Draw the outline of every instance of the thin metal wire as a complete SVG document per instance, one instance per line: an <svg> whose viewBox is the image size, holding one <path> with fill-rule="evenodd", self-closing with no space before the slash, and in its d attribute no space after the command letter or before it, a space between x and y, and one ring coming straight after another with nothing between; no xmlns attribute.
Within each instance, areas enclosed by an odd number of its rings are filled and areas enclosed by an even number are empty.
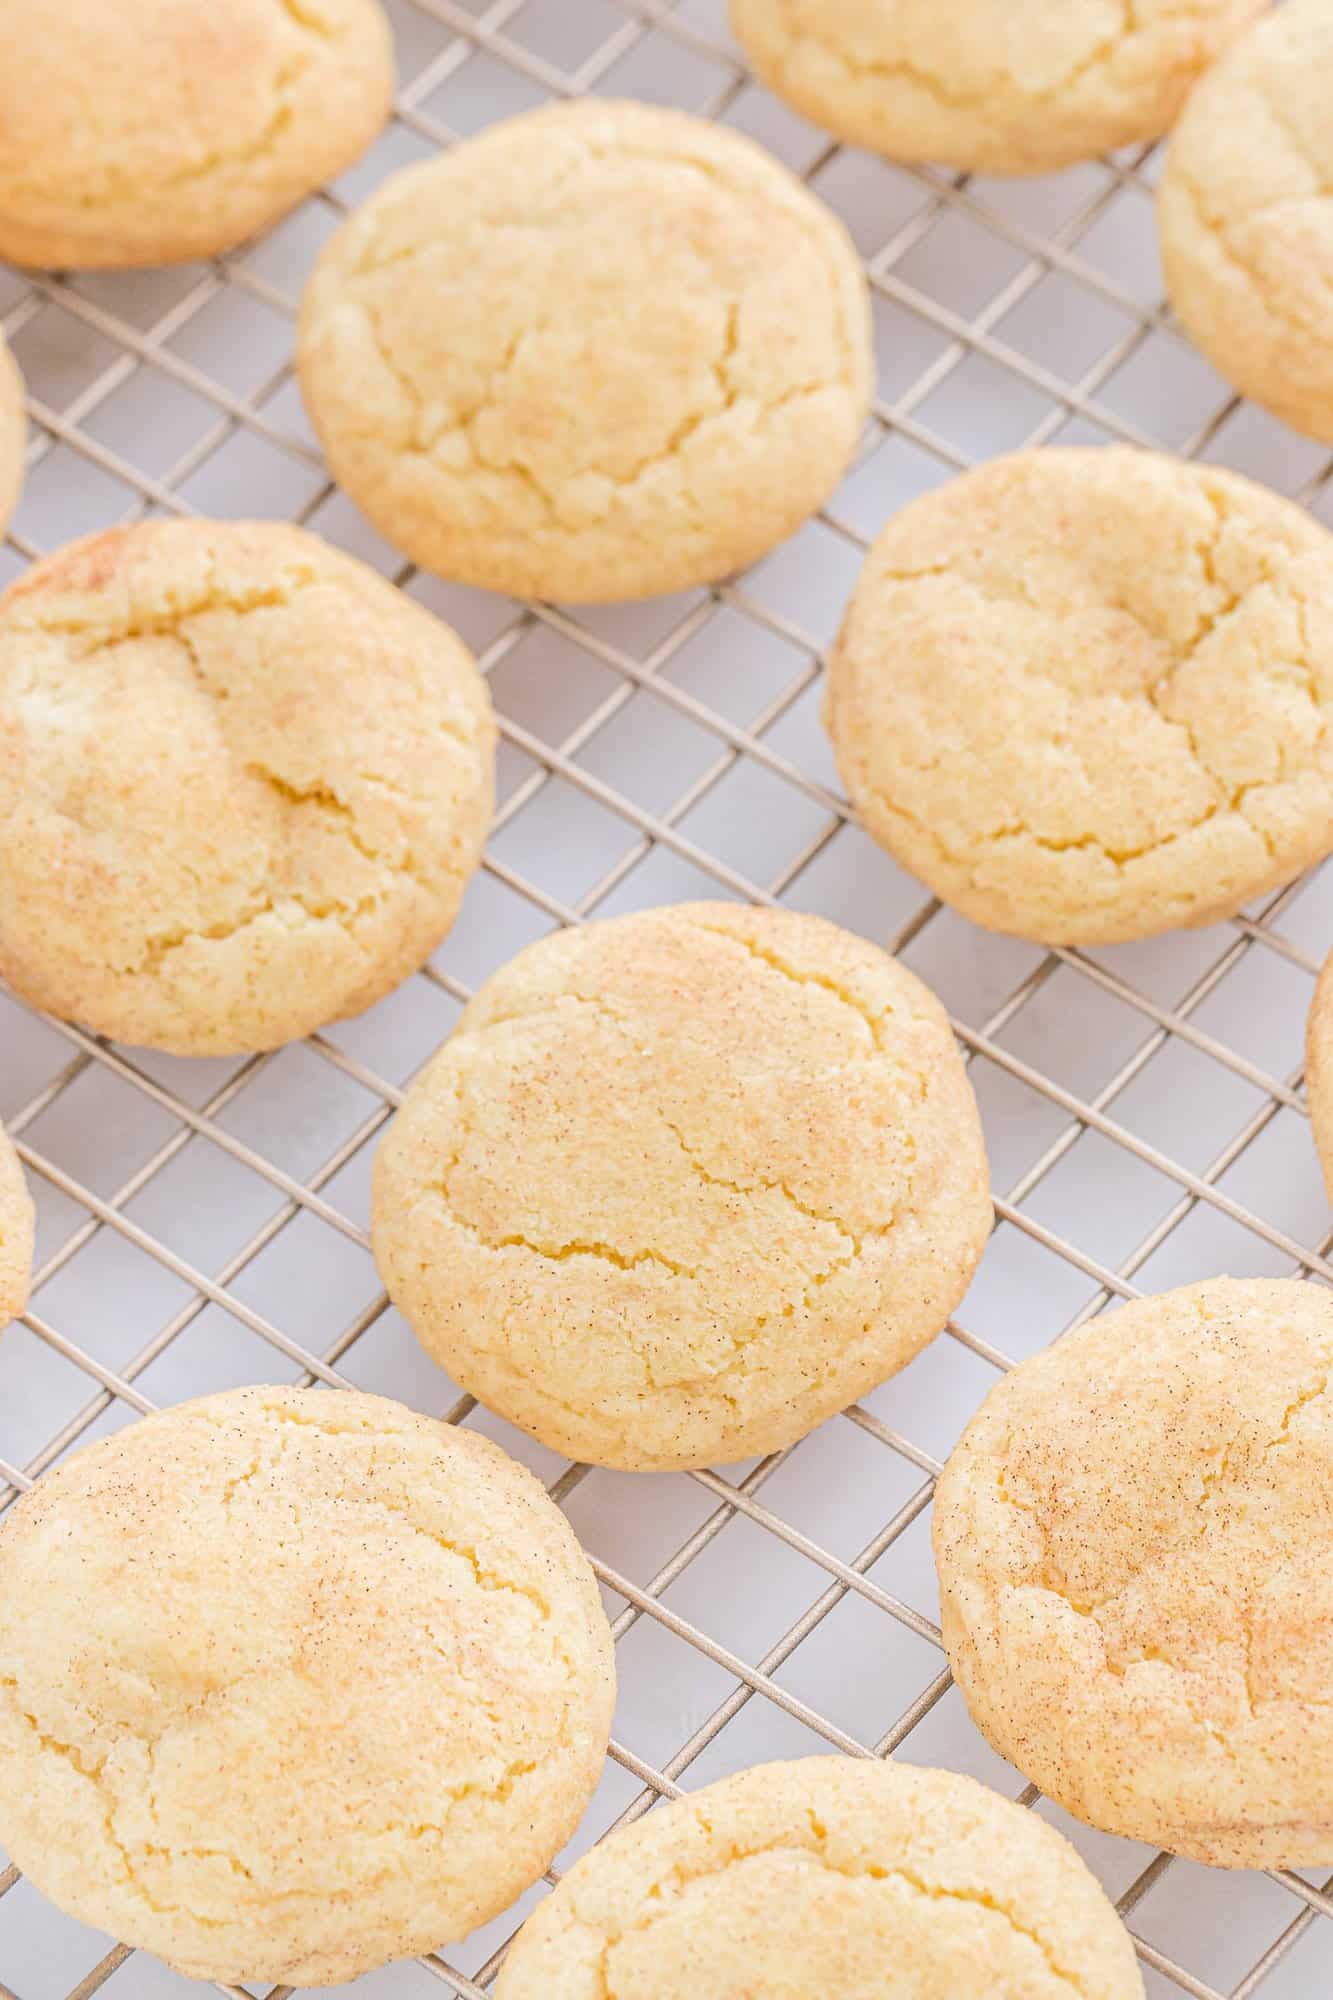
<svg viewBox="0 0 1333 2000"><path fill-rule="evenodd" d="M367 1233L327 1192L402 1102L402 1089L322 1034L307 1044L330 1072L356 1083L374 1105L317 1168L296 1176L234 1133L223 1114L264 1087L274 1057L252 1057L194 1107L131 1058L66 1023L49 1023L71 1053L7 1122L30 1173L78 1206L84 1218L39 1270L25 1328L89 1379L90 1396L21 1466L0 1461L0 1512L118 1403L140 1414L154 1404L135 1384L213 1304L314 1381L347 1384L341 1364L387 1310L383 1294L364 1304L318 1353L240 1297L235 1284L299 1217L312 1217L363 1249ZM1309 974L1315 962L1278 927L1300 885L1232 924L1228 941L1171 1007L1083 952L1062 949L1042 957L980 1026L954 1021L970 1061L992 1065L1060 1113L1060 1128L996 1203L999 1221L1060 1258L1095 1287L1070 1324L1137 1290L1134 1277L1193 1213L1211 1208L1302 1271L1333 1280L1328 1240L1309 1247L1226 1191L1221 1180L1282 1112L1304 1116L1300 1071L1278 1076L1193 1018L1255 951ZM653 853L672 854L729 893L766 905L784 898L851 820L845 800L771 741L820 675L821 643L744 579L704 594L643 657L551 605L517 608L481 655L493 675L535 630L550 632L616 677L612 689L559 740L547 742L512 715L501 715L504 739L531 764L496 818L498 835L556 783L570 786L624 823L628 845L571 905L490 852L485 870L547 920L582 923ZM1179 340L1162 304L1145 305L1079 248L1127 194L1148 195L1144 156L1108 163L1097 189L1049 235L1013 219L963 176L904 170L921 204L866 261L874 292L943 338L939 352L900 395L879 402L867 450L897 436L951 471L968 458L921 413L961 366L978 357L1042 398L1047 410L1024 441L1044 444L1074 418L1131 443L1161 443L1103 399L1110 380L1154 335ZM666 1796L749 1703L764 1700L847 1754L882 1757L900 1749L952 1684L942 1663L874 1743L861 1742L774 1677L849 1596L939 1651L937 1626L871 1574L929 1506L939 1460L870 1410L856 1406L841 1419L925 1477L849 1561L837 1556L760 1497L791 1453L772 1455L736 1484L705 1470L690 1477L713 1504L703 1520L643 1586L602 1560L594 1567L623 1606L612 1622L618 1646L646 1618L711 1661L732 1686L659 1769L621 1742L611 1755L641 1786L616 1821L624 1825ZM247 394L237 394L172 345L229 289L290 318L297 303L235 253L212 264L145 330L60 277L34 277L3 318L11 340L52 305L117 352L60 411L34 397L30 473L61 446L133 493L127 519L149 508L191 514L182 486L235 434L250 435L311 475L316 488L291 518L311 521L333 494L316 453L268 413L293 374L286 358ZM481 54L545 95L576 96L613 87L615 69L657 34L717 72L705 113L726 116L750 81L733 48L666 0L615 0L618 18L570 73L526 45L522 31L543 0L493 0L477 9L454 0L405 0L447 34L396 98L397 125L428 145L449 145L459 136L427 106ZM665 1600L691 1566L732 1522L745 1520L824 1576L806 1609L753 1665ZM187 1301L116 1370L38 1309L45 1288L106 1232L153 1259L187 1288ZM1176 1184L1178 1198L1113 1269L1023 1206L1089 1132ZM190 1145L204 1140L270 1187L274 1210L213 1274L198 1268L134 1218L129 1208ZM1200 1173L1140 1137L1110 1109L1162 1048L1185 1045L1259 1094L1260 1103ZM1092 1097L1082 1097L1012 1051L1001 1037L1059 971L1142 1019L1144 1037ZM172 1130L113 1192L101 1196L40 1149L29 1136L67 1091L98 1069L174 1120ZM765 772L823 815L802 849L767 881L755 881L682 829L689 816L741 765ZM584 749L644 692L716 742L714 757L666 809L651 813L578 761ZM689 648L723 615L739 616L793 650L792 675L744 727L671 678ZM1129 322L1075 383L1061 378L997 330L1051 273L1081 287ZM87 428L121 387L145 367L210 405L217 414L172 465L154 477ZM1021 260L1009 279L972 318L933 297L899 268L944 215L981 226ZM1228 1996L1139 1936L1140 1957L1170 1985L1201 2000L1249 2000L1314 1923L1333 1914L1331 1893L1280 1870L1272 1877L1298 1906ZM503 1951L472 1977L433 1953L420 1963L453 1993L482 2000ZM65 2000L91 2000L132 1956L117 1944L69 1990ZM1119 1899L1127 1920L1171 1871L1170 1857L1158 1856ZM1013 1365L991 1342L957 1321L951 1337L996 1370ZM1203 452L1236 406L1222 399L1183 447ZM925 898L891 942L906 950L939 909ZM865 534L831 508L820 519L839 540L861 549ZM579 1489L588 1468L569 1467L550 1489L563 1504ZM425 976L454 1001L468 998L463 982L429 967ZM806 168L816 184L839 156L827 143ZM1301 492L1314 500L1333 470L1325 461ZM476 1406L465 1396L444 1416L462 1422ZM10 543L26 559L43 552L16 532ZM336 216L346 205L327 189L315 198ZM21 1879L12 1867L0 1872L0 1899Z"/></svg>

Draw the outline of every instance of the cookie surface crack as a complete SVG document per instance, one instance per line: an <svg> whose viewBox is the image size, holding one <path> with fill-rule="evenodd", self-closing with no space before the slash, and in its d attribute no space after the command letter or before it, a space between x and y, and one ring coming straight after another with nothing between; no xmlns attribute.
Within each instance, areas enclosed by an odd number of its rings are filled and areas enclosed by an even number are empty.
<svg viewBox="0 0 1333 2000"><path fill-rule="evenodd" d="M1049 1541L1038 1506L1017 1497L1010 1487L1002 1459L996 1470L996 1490L1001 1500L1032 1523L1044 1550L1033 1577L1000 1585L999 1589L1036 1589L1059 1600L1076 1615L1096 1625L1101 1633L1105 1670L1120 1679L1130 1666L1151 1661L1169 1667L1177 1676L1199 1672L1196 1662L1182 1662L1148 1642L1112 1659L1106 1640L1102 1615L1116 1606L1135 1588L1215 1530L1212 1515L1230 1487L1250 1483L1265 1460L1290 1442L1292 1426L1302 1411L1333 1393L1333 1355L1325 1357L1318 1377L1298 1392L1285 1407L1276 1431L1245 1464L1242 1438L1232 1437L1223 1447L1213 1465L1202 1473L1192 1524L1139 1564L1129 1567L1117 1585L1094 1598L1074 1596L1065 1582L1052 1574L1049 1562ZM1254 1630L1248 1602L1240 1596L1231 1600L1244 1657L1241 1673L1251 1718L1264 1706L1292 1699L1297 1706L1312 1706L1305 1697L1263 1696L1256 1689L1253 1667ZM1210 1736L1230 1752L1223 1739L1210 1727ZM1208 1727L1206 1714L1196 1706L1193 1712Z"/></svg>
<svg viewBox="0 0 1333 2000"><path fill-rule="evenodd" d="M275 0L279 10L294 26L324 41L336 40L336 27L308 0Z"/></svg>
<svg viewBox="0 0 1333 2000"><path fill-rule="evenodd" d="M1252 795L1292 781L1285 741L1280 743L1278 773L1231 784L1214 769L1200 742L1194 721L1170 707L1181 675L1194 664L1202 648L1243 611L1256 591L1271 589L1298 619L1301 651L1294 662L1265 656L1263 671L1290 664L1300 669L1303 688L1319 719L1319 743L1327 732L1328 718L1316 681L1305 601L1299 589L1265 560L1260 575L1242 589L1228 584L1219 569L1220 542L1234 519L1225 497L1214 489L1202 489L1214 516L1214 527L1193 546L1200 578L1215 600L1201 609L1190 640L1147 688L1125 700L1145 703L1167 726L1181 732L1191 763L1215 791L1214 802L1187 823L1143 842L1113 843L1091 832L1062 838L1041 834L1026 815L971 834L961 847L948 843L932 820L916 813L871 775L862 758L862 789L885 815L903 820L931 845L944 863L976 885L982 856L1003 841L1021 841L1046 854L1097 853L1118 872L1191 836L1226 813L1239 817L1274 862L1279 854L1273 834L1247 809ZM915 567L876 572L880 582L906 587L939 578L989 604L1016 604L1058 627L1068 614L1036 597L1023 581L962 574L949 558ZM1136 623L1152 644L1164 644L1164 635L1122 600L1111 607ZM1066 683L1043 672L1039 656L1024 666L1025 678L1068 695ZM944 759L912 767L915 778L934 776L944 770ZM1054 729L1047 730L1051 743L1073 749ZM1319 752L1314 748L1297 769L1307 769Z"/></svg>
<svg viewBox="0 0 1333 2000"><path fill-rule="evenodd" d="M9 1688L13 1693L16 1711L43 1752L67 1763L89 1786L96 1798L106 1840L123 1869L124 1885L155 1916L176 1916L188 1912L192 1920L209 1929L226 1929L225 1923L204 1916L191 1906L162 1902L149 1891L129 1849L119 1836L115 1821L117 1801L106 1781L105 1770L107 1757L89 1758L79 1748L46 1731L37 1717L23 1707L17 1683L12 1677L0 1677L0 1688Z"/></svg>
<svg viewBox="0 0 1333 2000"><path fill-rule="evenodd" d="M396 1505L379 1490L357 1495L339 1494L357 1506L389 1516L459 1560L471 1571L476 1588L490 1592L507 1592L528 1599L539 1611L546 1622L554 1617L549 1600L531 1586L519 1584L485 1567L475 1547L455 1540L424 1524L408 1507ZM316 1429L328 1436L366 1436L364 1431L306 1417L289 1409L270 1409L265 1413L279 1441L279 1460L287 1454L296 1441L289 1434L294 1429ZM235 1484L240 1484L251 1475L247 1472ZM372 1477L375 1468L372 1448Z"/></svg>
<svg viewBox="0 0 1333 2000"><path fill-rule="evenodd" d="M801 1202L790 1189L779 1182L741 1185L711 1174L692 1153L676 1125L663 1114L663 1118L697 1175L736 1194L780 1192L796 1211L821 1224L835 1228L848 1248L808 1280L799 1294L787 1300L778 1312L761 1314L746 1325L726 1335L731 1354L721 1367L688 1375L659 1376L641 1347L634 1343L649 1388L679 1390L702 1382L714 1387L743 1364L747 1349L776 1322L794 1319L799 1312L813 1310L821 1290L864 1257L869 1244L890 1236L900 1221L899 1210L872 1230L858 1235L840 1221ZM585 1256L627 1274L645 1266L662 1268L675 1279L690 1280L706 1276L705 1270L676 1263L651 1248L629 1254L600 1241L542 1242L521 1234L508 1234L502 1238L489 1238L461 1215L452 1198L448 1184L460 1161L468 1133L463 1129L442 1179L426 1190L442 1203L450 1226L488 1250L520 1247L546 1262L561 1263ZM491 1358L511 1366L503 1349L488 1348ZM571 1414L577 1414L575 1407L550 1399Z"/></svg>
<svg viewBox="0 0 1333 2000"><path fill-rule="evenodd" d="M1313 290L1305 295L1291 285L1282 286L1280 309L1257 261L1237 239L1237 232L1289 207L1325 200L1333 190L1320 189L1305 197L1285 197L1234 216L1223 215L1210 205L1205 191L1186 163L1177 156L1171 165L1172 185L1186 198L1200 232L1209 238L1244 282L1252 302L1266 320L1324 340L1327 336L1327 319ZM1262 246L1254 244L1256 255Z"/></svg>
<svg viewBox="0 0 1333 2000"><path fill-rule="evenodd" d="M810 1810L811 1842L789 1838L758 1846L735 1845L728 1854L708 1866L695 1869L676 1867L653 1883L645 1895L661 1905L631 1924L604 1933L597 1965L604 2000L617 2000L609 1962L614 1951L628 1938L650 1931L669 1913L682 1893L698 1882L714 1882L738 1867L773 1856L791 1857L850 1880L893 1881L923 1901L969 1905L983 1908L1001 1919L1015 1935L1029 1942L1041 1957L1052 1979L1082 2000L1088 2000L1088 1989L1065 1964L1039 1930L1022 1920L1011 1907L983 1889L946 1888L904 1863L842 1862L829 1855L827 1830Z"/></svg>
<svg viewBox="0 0 1333 2000"><path fill-rule="evenodd" d="M832 34L821 33L818 23L796 15L800 0L781 0L780 10L789 23L787 67L803 47L817 49L821 57L856 82L869 78L889 82L905 82L925 92L947 111L963 111L996 130L990 107L990 90L980 89L961 91L951 87L945 75L915 62L907 55L878 58L854 55ZM1023 87L1023 98L1036 105L1077 89L1092 73L1105 68L1127 41L1143 31L1136 0L1121 0L1121 21L1072 63L1062 75L1039 88ZM996 74L1016 83L1012 70L998 69Z"/></svg>
<svg viewBox="0 0 1333 2000"><path fill-rule="evenodd" d="M359 814L324 779L305 784L292 781L259 759L233 763L235 771L262 785L284 806L284 834L294 832L305 810L336 827L349 848L378 871L375 885L356 895L313 897L294 883L274 886L283 856L271 853L260 877L236 886L236 908L213 923L180 924L151 935L133 960L105 962L104 969L122 978L160 972L174 953L193 943L225 945L266 918L276 917L289 925L334 921L351 936L396 888L410 883L429 895L436 888L410 849L392 855L366 837ZM176 646L194 684L217 712L226 757L235 759L228 719L232 688L207 666L197 638L198 620L223 615L239 620L289 608L302 593L321 588L337 589L336 582L308 568L292 567L280 583L230 591L221 585L215 563L210 583L186 601L153 613L133 608L105 631L92 619L74 614L35 615L32 626L38 633L91 639L89 646L70 655L77 672L94 671L99 656L139 642L168 641ZM81 815L53 791L39 793L45 808L70 820L94 838L105 830ZM448 718L440 724L440 734L463 751L475 747L475 737ZM422 801L368 772L363 781L379 786L405 808L420 809ZM440 862L440 881L455 880L461 871L451 860ZM40 685L40 670L33 670L19 692L31 695ZM183 854L181 862L202 894L206 887ZM22 592L15 599L15 617L23 618Z"/></svg>
<svg viewBox="0 0 1333 2000"><path fill-rule="evenodd" d="M623 1252L605 1242L574 1239L566 1241L540 1241L518 1232L496 1237L489 1236L459 1214L450 1201L447 1185L436 1189L445 1199L453 1225L481 1247L496 1251L519 1247L546 1262L562 1263L581 1258L593 1259L623 1272L632 1272L645 1266L657 1267L678 1278L693 1278L699 1275L696 1269L680 1264L649 1248L630 1253Z"/></svg>
<svg viewBox="0 0 1333 2000"><path fill-rule="evenodd" d="M541 477L530 459L511 450L504 456L486 450L477 430L498 407L500 386L526 340L543 330L543 322L523 328L479 401L436 428L427 428L423 420L430 405L416 381L395 359L379 313L366 305L366 318L377 352L413 414L411 436L400 448L408 455L427 459L446 478L459 477L459 468L441 461L440 453L462 441L473 468L515 480L533 496L551 524L568 533L579 533L587 524L582 508L571 511L559 490ZM635 488L657 470L679 460L690 441L709 424L724 422L749 401L762 419L768 419L795 402L849 385L844 375L795 384L769 399L748 398L727 373L738 352L740 300L727 306L723 345L712 366L720 397L714 405L693 410L679 421L662 444L624 471L614 473L598 465L584 466L580 476L600 482L607 498L632 496ZM647 537L656 531L625 522L622 531Z"/></svg>
<svg viewBox="0 0 1333 2000"><path fill-rule="evenodd" d="M736 946L754 960L769 967L792 984L816 987L832 994L859 1022L871 1046L882 1049L879 1031L881 1018L870 1013L847 988L825 974L802 972L775 952L726 927L704 921L696 917L691 919L695 926Z"/></svg>
<svg viewBox="0 0 1333 2000"><path fill-rule="evenodd" d="M839 1217L811 1206L800 1199L785 1181L756 1178L746 1181L737 1181L718 1175L705 1166L698 1152L691 1147L680 1127L663 1112L663 1122L675 1138L694 1172L707 1183L739 1195L762 1193L780 1193L796 1212L812 1221L832 1226L850 1243L858 1256L862 1254L863 1244L854 1231Z"/></svg>

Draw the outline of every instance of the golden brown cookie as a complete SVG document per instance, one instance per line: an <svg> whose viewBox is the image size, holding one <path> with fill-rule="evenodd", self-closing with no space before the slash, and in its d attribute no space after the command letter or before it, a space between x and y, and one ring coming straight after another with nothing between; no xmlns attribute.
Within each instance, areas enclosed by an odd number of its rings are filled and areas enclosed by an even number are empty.
<svg viewBox="0 0 1333 2000"><path fill-rule="evenodd" d="M878 948L814 917L720 903L655 910L560 933L531 946L487 982L411 1092L375 1161L374 1250L390 1294L429 1351L479 1399L567 1456L630 1469L698 1465L774 1450L790 1443L903 1366L940 1330L967 1288L992 1223L986 1161L975 1101L944 1012L926 987Z"/></svg>
<svg viewBox="0 0 1333 2000"><path fill-rule="evenodd" d="M1220 1866L1301 1868L1333 1862L1333 1400L1333 1293L1314 1282L1221 1279L1137 1301L1082 1328L1016 1368L990 1395L947 1464L935 1497L934 1528L946 1651L973 1718L997 1750L1067 1810L1103 1829Z"/></svg>
<svg viewBox="0 0 1333 2000"><path fill-rule="evenodd" d="M1107 943L1222 919L1333 851L1333 537L1301 508L1238 476L1130 448L1025 452L991 462L914 502L892 519L871 550L829 666L825 714L844 783L869 832L940 897L986 928L1052 943Z"/></svg>
<svg viewBox="0 0 1333 2000"><path fill-rule="evenodd" d="M422 565L456 580L513 593L591 602L639 597L715 580L747 564L787 536L827 498L845 471L867 412L872 377L867 287L858 256L839 221L779 163L747 139L701 119L640 104L588 100L552 106L496 126L452 152L396 175L356 212L325 250L305 295L299 345L302 390L335 476L388 539Z"/></svg>
<svg viewBox="0 0 1333 2000"><path fill-rule="evenodd" d="M484 685L455 634L366 566L285 523L152 522L78 542L30 570L0 598L0 972L32 1003L120 1040L196 1055L267 1049L369 1006L419 967L446 934L481 849L491 806L494 729Z"/></svg>
<svg viewBox="0 0 1333 2000"><path fill-rule="evenodd" d="M1040 1818L967 1778L942 1771L848 1758L821 1757L755 1767L662 1807L614 1834L580 1861L526 1923L502 1967L495 2000L757 2000L884 2000L888 1994L927 2000L1142 2000L1143 1988L1130 1938L1099 1886L1070 1845Z"/></svg>
<svg viewBox="0 0 1333 2000"><path fill-rule="evenodd" d="M481 1435L433 1422L381 1397L262 1387L212 1396L150 1417L65 1461L16 1505L0 1533L0 1837L16 1865L63 1910L201 1980L328 1985L456 1938L494 1916L540 1875L574 1829L601 1771L614 1695L611 1639L592 1574L565 1519L532 1476Z"/></svg>
<svg viewBox="0 0 1333 2000"><path fill-rule="evenodd" d="M21 1166L12 1144L0 1126L0 1328L22 1311L27 1301L33 1251L34 1211Z"/></svg>
<svg viewBox="0 0 1333 2000"><path fill-rule="evenodd" d="M1203 81L1174 132L1159 195L1160 251L1173 310L1190 336L1229 383L1304 434L1333 443L1333 202L1333 130L1327 110L1333 91L1333 12L1325 0L1289 0L1241 39Z"/></svg>
<svg viewBox="0 0 1333 2000"><path fill-rule="evenodd" d="M732 26L762 79L806 117L858 145L903 161L930 161L992 174L1042 174L1128 144L1155 139L1170 128L1196 79L1267 0L1154 0L1129 7L1117 0L950 0L731 0Z"/></svg>
<svg viewBox="0 0 1333 2000"><path fill-rule="evenodd" d="M23 266L129 268L214 256L270 226L320 184L352 163L380 130L388 113L393 76L392 36L377 0L49 0L8 0L4 25L11 58L0 71L0 255Z"/></svg>

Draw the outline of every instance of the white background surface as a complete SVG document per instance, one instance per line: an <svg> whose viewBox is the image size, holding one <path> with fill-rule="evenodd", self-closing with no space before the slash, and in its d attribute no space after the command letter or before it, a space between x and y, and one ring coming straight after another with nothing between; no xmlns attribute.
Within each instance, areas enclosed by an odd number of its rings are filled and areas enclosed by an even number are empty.
<svg viewBox="0 0 1333 2000"><path fill-rule="evenodd" d="M819 649L832 637L866 539L895 507L979 458L1025 442L1148 441L1260 476L1333 522L1325 453L1240 404L1165 321L1151 218L1152 155L1010 185L900 169L832 145L746 79L716 0L390 0L401 56L398 117L365 162L258 245L215 266L48 282L0 270L0 312L30 386L35 423L28 488L2 558L5 577L69 537L153 510L292 516L374 562L452 620L480 653L505 724L500 821L460 922L429 970L363 1019L265 1059L192 1063L101 1047L0 995L0 1103L28 1164L39 1208L39 1282L29 1315L0 1339L0 1459L24 1477L150 1405L246 1381L340 1374L430 1412L456 1412L460 1397L384 1302L364 1240L369 1159L398 1092L450 1028L463 996L518 947L558 922L692 896L770 894L889 942L941 992L968 1042L991 1151L1001 1221L956 1326L900 1377L778 1461L698 1475L580 1474L465 1402L462 1419L494 1434L553 1483L591 1554L637 1597L605 1587L620 1638L616 1753L571 1855L646 1796L635 1767L689 1788L767 1757L858 1746L970 1771L1017 1797L1023 1781L985 1748L942 1678L929 1547L929 1474L1006 1361L1035 1351L1108 1298L1215 1273L1328 1275L1330 1224L1298 1084L1313 971L1333 939L1333 868L1235 923L1134 947L1057 955L985 935L931 902L846 820L818 714ZM676 102L762 138L841 212L871 263L881 398L860 459L826 514L735 586L607 612L536 612L406 573L324 478L291 376L292 311L309 264L341 213L395 168L505 115L571 89ZM1212 1872L1087 1832L1042 1802L1125 1905L1151 1957L1150 1992L1297 2000L1333 1993L1333 1931L1287 1882ZM0 1875L0 1997L165 2000L204 1990L56 1915L24 1881ZM357 1983L358 2000L405 2000L454 1990L443 1963L402 1964ZM443 1955L461 1975L476 1975L514 1927L511 1916Z"/></svg>

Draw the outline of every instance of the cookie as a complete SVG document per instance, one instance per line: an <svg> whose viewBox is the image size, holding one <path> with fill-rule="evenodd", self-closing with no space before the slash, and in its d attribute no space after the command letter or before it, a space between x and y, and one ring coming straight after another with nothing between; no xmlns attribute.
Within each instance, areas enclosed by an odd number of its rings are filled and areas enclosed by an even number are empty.
<svg viewBox="0 0 1333 2000"><path fill-rule="evenodd" d="M974 1720L996 1749L1059 1804L1095 1826L1218 1866L1296 1868L1333 1862L1333 1709L1328 1701L1333 1625L1333 1293L1312 1283L1221 1279L1138 1301L1081 1329L1017 1368L990 1395L948 1462L934 1501L934 1538L947 1654Z"/></svg>
<svg viewBox="0 0 1333 2000"><path fill-rule="evenodd" d="M1333 182L1333 137L1326 109L1333 86L1333 14L1324 0L1290 0L1237 43L1197 89L1173 137L1157 201L1162 261L1172 308L1184 329L1222 375L1238 390L1307 436L1333 444L1333 236L1328 191Z"/></svg>
<svg viewBox="0 0 1333 2000"><path fill-rule="evenodd" d="M431 1421L374 1395L265 1387L212 1396L148 1418L64 1462L16 1505L0 1536L0 1839L20 1869L63 1910L201 1980L327 1985L456 1938L496 1915L542 1873L573 1830L600 1774L614 1696L612 1646L593 1576L564 1518L532 1477L485 1437Z"/></svg>
<svg viewBox="0 0 1333 2000"><path fill-rule="evenodd" d="M16 509L23 483L27 437L24 382L5 339L0 332L0 535L4 532Z"/></svg>
<svg viewBox="0 0 1333 2000"><path fill-rule="evenodd" d="M1333 1198L1333 959L1331 955L1318 983L1308 1025L1306 1083L1315 1140L1324 1169L1331 1202Z"/></svg>
<svg viewBox="0 0 1333 2000"><path fill-rule="evenodd" d="M491 807L494 728L483 684L456 635L367 567L284 523L148 522L77 543L33 568L0 598L0 972L32 1003L120 1040L192 1055L268 1049L370 1005L421 966L447 931L480 852Z"/></svg>
<svg viewBox="0 0 1333 2000"><path fill-rule="evenodd" d="M868 830L904 867L979 925L1042 942L1093 945L1217 921L1293 878L1333 848L1333 537L1301 509L1243 478L1155 454L1110 448L1021 453L991 462L913 503L892 520L872 548L829 667L825 715L844 783Z"/></svg>
<svg viewBox="0 0 1333 2000"><path fill-rule="evenodd" d="M1197 77L1267 0L1154 0L1151 6L1125 6L1118 0L1040 0L1016 7L1011 0L965 0L943 7L930 0L730 0L733 29L762 80L807 118L852 143L903 161L932 161L975 172L1006 175L1043 174L1121 146L1155 139L1170 128Z"/></svg>
<svg viewBox="0 0 1333 2000"><path fill-rule="evenodd" d="M552 935L531 946L484 984L436 1059L416 1082L375 1160L373 1233L376 1258L391 1296L430 1353L479 1399L567 1457L623 1468L685 1467L735 1459L788 1445L903 1366L939 1331L967 1288L992 1222L986 1161L975 1101L944 1012L926 987L876 947L812 916L705 903L649 911Z"/></svg>
<svg viewBox="0 0 1333 2000"><path fill-rule="evenodd" d="M383 535L417 562L454 580L515 594L591 602L641 597L713 581L743 567L786 537L828 497L846 469L868 409L872 372L868 294L859 258L839 221L784 168L748 139L697 118L640 104L589 100L559 104L498 125L458 149L396 175L353 215L326 248L305 295L298 346L302 389L334 474Z"/></svg>
<svg viewBox="0 0 1333 2000"><path fill-rule="evenodd" d="M1041 1819L968 1778L941 1771L849 1758L818 1757L757 1767L663 1806L614 1834L576 1864L527 1922L505 1958L495 2000L666 2000L806 2000L813 1995L868 2000L909 1993L921 2000L1067 2000L1143 2000L1132 1942L1102 1890L1071 1846Z"/></svg>
<svg viewBox="0 0 1333 2000"><path fill-rule="evenodd" d="M22 1311L27 1301L33 1251L34 1211L21 1166L12 1144L0 1126L0 1329Z"/></svg>
<svg viewBox="0 0 1333 2000"><path fill-rule="evenodd" d="M318 186L351 164L370 143L389 114L394 56L387 18L375 0L117 0L12 0L4 12L7 41L18 57L0 71L0 256L20 265L48 267L135 267L214 256L270 226Z"/></svg>

